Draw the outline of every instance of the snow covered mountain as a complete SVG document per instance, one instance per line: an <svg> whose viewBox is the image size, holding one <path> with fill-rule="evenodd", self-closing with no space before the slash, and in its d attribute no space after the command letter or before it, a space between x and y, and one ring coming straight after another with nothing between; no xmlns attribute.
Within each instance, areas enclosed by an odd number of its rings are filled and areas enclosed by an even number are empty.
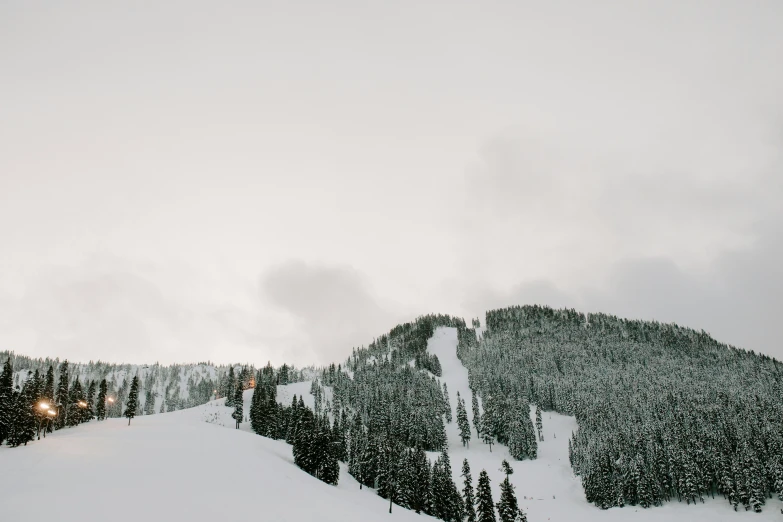
<svg viewBox="0 0 783 522"><path fill-rule="evenodd" d="M304 381L275 385L280 373L269 370L279 410L272 409L273 421L276 440L253 433L254 390L245 390L241 429L234 429L236 410L221 399L162 415L135 417L130 426L118 418L51 432L44 441L31 441L24 450L0 446L0 505L10 520L31 520L40 514L31 508L39 498L54 506L68 505L84 495L89 501L74 511L73 519L93 519L107 512L115 520L208 520L228 516L249 516L282 521L324 520L361 521L381 519L426 520L431 518L400 506L412 505L398 475L391 481L389 472L408 473L402 464L385 469L368 447L392 437L410 447L424 448L431 465L448 451L453 482L462 490L462 461L469 461L474 483L482 469L489 475L493 500L500 499L500 484L506 476L500 464L507 459L515 470L508 478L529 521L566 521L661 520L690 521L779 520L783 503L772 495L758 514L741 506L735 511L723 496L700 492L700 502L665 501L656 507L642 508L629 498L626 506L600 509L586 498L583 476L577 475L569 459L570 445L580 428L576 416L545 410L541 416L543 440L536 441L536 459L515 460L509 447L515 435L502 435L505 426L479 434L475 425L471 397L477 395L477 409L485 419L498 399L487 394L487 371L498 371L489 363L477 366L476 356L492 357L498 337L483 343L483 328L467 329L463 321L443 316L428 316L421 321L399 326L364 349L356 350L345 364L326 368ZM340 466L337 486L327 485L296 466L284 432L293 398L330 421L349 446L366 448L360 452L350 450ZM667 342L694 359L686 339L705 342L698 334L664 328ZM774 391L778 385L777 362L738 353L745 371L753 364L770 371L767 377ZM756 451L770 453L765 465L773 479L780 454L774 445L778 432L766 436L773 443ZM457 419L458 395L465 402L471 441L466 444ZM552 362L554 375L569 373L569 364L585 367L586 361L577 359L564 363ZM195 371L214 384L208 368L188 368L188 382ZM626 324L627 332L617 337L631 344L635 331ZM527 328L536 336L552 327L547 324ZM527 404L531 425L536 425L535 406ZM533 397L539 382L522 383ZM737 469L733 477L752 477L750 470ZM257 392L266 378L261 370L256 380ZM620 351L608 356L631 364ZM654 328L643 333L644 340L658 335ZM366 479L367 467L375 466L374 478ZM393 448L378 449L384 455L395 456ZM586 328L584 318L574 322L575 328ZM574 339L566 328L564 336L564 344ZM408 449L402 451L399 462L407 462ZM501 422L504 416L494 412L493 422ZM623 382L624 374L617 369L616 381ZM390 494L396 504L388 515ZM614 465L620 470L624 464L622 456ZM652 343L656 355L665 348ZM501 375L489 374L497 386ZM738 483L724 487L740 489L746 486ZM706 353L723 348L707 345ZM615 484L635 479L618 477ZM515 349L512 345L502 345L504 351ZM363 477L364 487L353 477Z"/></svg>

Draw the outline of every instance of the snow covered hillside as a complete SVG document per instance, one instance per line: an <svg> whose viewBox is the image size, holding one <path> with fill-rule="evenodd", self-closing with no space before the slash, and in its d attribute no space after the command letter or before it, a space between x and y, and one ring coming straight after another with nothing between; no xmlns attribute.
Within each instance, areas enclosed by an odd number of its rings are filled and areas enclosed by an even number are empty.
<svg viewBox="0 0 783 522"><path fill-rule="evenodd" d="M494 500L499 500L499 484L505 476L500 469L502 460L507 458L516 472L509 478L515 487L520 506L526 511L529 521L623 521L627 520L650 521L669 520L690 521L780 520L783 503L771 499L762 513L741 510L736 513L723 498L706 499L704 504L690 505L671 501L658 508L643 509L637 506L601 510L586 501L580 479L573 474L568 459L568 439L577 426L575 418L547 412L543 413L544 441L539 443L537 460L513 461L504 445L493 444L491 453L488 445L481 443L472 425L473 415L470 406L471 393L468 383L468 372L456 355L457 339L457 328L439 327L428 343L427 350L439 358L442 370L440 381L447 384L452 411L456 408L458 391L467 404L467 414L471 423L472 435L469 449L462 446L456 421L446 426L454 481L461 486L461 463L464 458L468 459L474 479L485 468L492 482ZM530 412L534 419L534 408Z"/></svg>
<svg viewBox="0 0 783 522"><path fill-rule="evenodd" d="M239 518L279 522L298 522L316 520L324 522L364 522L374 520L412 521L435 520L395 506L392 515L388 515L388 503L370 490L361 490L342 465L338 487L329 486L294 466L290 445L249 433L249 423L243 423L240 430L234 430L231 409L222 405L222 399L197 407L159 415L136 417L128 427L126 419L109 419L55 432L40 442L32 442L22 448L0 447L0 518L4 521L27 522L55 515L62 522L108 519L114 522L176 520L195 522ZM310 382L279 387L281 396L308 394ZM244 393L245 404L249 408L252 389Z"/></svg>
<svg viewBox="0 0 783 522"><path fill-rule="evenodd" d="M55 514L60 522L95 520L105 517L113 521L138 520L185 520L195 522L235 517L250 517L278 522L294 521L353 522L379 520L436 520L394 505L392 515L388 515L389 503L369 488L361 489L341 462L338 486L330 486L295 466L290 444L253 434L248 418L253 390L244 391L244 419L239 430L234 429L233 411L222 399L160 415L137 416L128 427L126 419L110 419L55 431L40 442L33 441L18 449L0 445L0 520L25 521ZM543 412L544 442L539 442L537 460L514 461L504 445L496 443L491 447L481 442L473 426L468 371L457 357L457 328L439 327L423 335L419 346L439 362L437 382L447 384L453 421L445 426L454 483L462 489L461 461L468 458L474 483L483 468L490 476L494 501L500 499L501 463L506 458L516 471L509 477L529 521L575 521L602 522L670 520L680 522L699 521L781 520L781 501L770 499L761 513L733 509L721 496L692 506L674 501L649 509L633 506L603 510L586 501L580 478L574 476L568 460L568 437L579 427L573 417ZM277 386L276 402L289 406L295 394L306 406L324 411L326 403L336 404L340 379L333 387L309 380ZM466 410L472 433L469 448L462 445L455 415L458 394L469 404ZM424 372L439 398L438 387L428 369L410 369L406 358L396 357L406 372ZM310 390L323 397L320 408ZM378 377L361 385L385 382ZM373 373L360 369L364 379ZM433 462L440 453L429 452Z"/></svg>

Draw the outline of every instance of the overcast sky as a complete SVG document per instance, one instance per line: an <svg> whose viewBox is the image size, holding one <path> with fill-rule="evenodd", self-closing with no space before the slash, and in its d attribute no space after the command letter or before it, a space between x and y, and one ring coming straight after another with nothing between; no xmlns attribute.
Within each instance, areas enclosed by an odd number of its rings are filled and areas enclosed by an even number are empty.
<svg viewBox="0 0 783 522"><path fill-rule="evenodd" d="M783 358L779 326L783 312L783 4L780 0L578 1L460 1L188 2L0 2L0 347L28 355L121 362L230 362L318 364L341 360L399 322L430 311L476 318L492 307L538 303L677 323L709 331L719 340Z"/></svg>

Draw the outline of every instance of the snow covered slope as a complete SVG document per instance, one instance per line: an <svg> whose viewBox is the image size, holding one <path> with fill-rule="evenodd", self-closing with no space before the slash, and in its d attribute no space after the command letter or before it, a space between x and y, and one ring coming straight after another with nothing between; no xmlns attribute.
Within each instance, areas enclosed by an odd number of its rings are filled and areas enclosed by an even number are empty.
<svg viewBox="0 0 783 522"><path fill-rule="evenodd" d="M513 461L504 445L494 444L490 453L489 446L480 442L472 424L471 393L468 384L468 372L456 355L457 337L456 328L437 328L426 349L439 357L442 369L441 383L446 381L453 415L456 420L457 391L465 401L472 431L469 449L462 446L456 421L446 425L454 480L460 489L462 484L461 469L463 459L468 458L475 485L479 472L485 468L493 485L493 500L499 500L499 485L505 475L500 471L501 461L507 458L516 472L511 476L520 505L526 512L530 521L580 521L601 522L674 520L679 521L708 522L748 520L781 520L781 501L769 500L762 513L734 512L728 502L721 497L694 506L683 503L671 502L659 507L647 509L631 506L603 511L586 502L579 477L573 476L568 459L568 439L577 426L575 418L548 412L542 413L545 441L539 443L538 459L531 461ZM530 409L534 420L534 410Z"/></svg>
<svg viewBox="0 0 783 522"><path fill-rule="evenodd" d="M160 415L136 417L129 427L125 418L94 422L52 433L44 440L19 448L0 447L0 520L22 522L54 517L61 522L79 522L107 519L113 522L134 521L181 521L194 522L230 519L248 519L275 522L298 522L316 520L321 522L412 521L435 520L395 506L392 515L388 515L388 503L370 490L359 490L359 485L342 468L338 487L330 486L310 476L294 465L290 445L249 433L247 423L237 430L206 422L210 418L222 419L231 427L230 410L219 400L198 407ZM294 387L297 395L310 389L298 382ZM245 395L247 411L252 392L248 391Z"/></svg>
<svg viewBox="0 0 783 522"><path fill-rule="evenodd" d="M42 441L20 448L0 447L0 521L25 522L53 516L61 522L91 521L105 518L115 522L172 520L194 522L241 518L280 522L309 521L360 522L380 520L421 522L434 519L395 506L389 516L387 502L365 487L362 491L342 465L338 487L322 483L294 466L290 445L252 434L247 422L235 431L230 409L220 399L201 406L160 415L136 417L128 427L125 418L91 423L55 432ZM539 458L534 461L512 462L515 472L511 479L530 522L549 521L704 521L781 520L781 502L770 500L762 513L734 512L721 497L696 506L673 502L647 510L632 506L602 511L586 502L579 479L572 474L567 457L568 436L577 426L574 418L545 412L543 418L546 441L539 444ZM474 434L469 448L462 448L455 421L446 426L454 478L461 490L461 459L468 457L475 482L481 469L486 469L492 480L494 500L499 500L500 462L509 455L504 445L494 445L492 453ZM438 328L428 343L428 350L438 356L449 391L451 408L456 408L458 391L468 404L467 412L472 421L467 371L456 357L457 336L454 328ZM312 407L310 381L278 387L278 402L288 405L294 393ZM252 390L245 391L245 413L249 411Z"/></svg>

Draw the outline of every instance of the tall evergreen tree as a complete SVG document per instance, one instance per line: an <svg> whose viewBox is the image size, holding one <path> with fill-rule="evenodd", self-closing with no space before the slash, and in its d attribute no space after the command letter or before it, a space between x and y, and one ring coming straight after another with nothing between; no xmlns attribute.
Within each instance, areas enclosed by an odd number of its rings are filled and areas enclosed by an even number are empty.
<svg viewBox="0 0 783 522"><path fill-rule="evenodd" d="M481 432L482 434L481 425L481 415L478 402L477 397L474 391L472 391L472 402L473 424L479 438L481 438Z"/></svg>
<svg viewBox="0 0 783 522"><path fill-rule="evenodd" d="M447 384L445 381L443 384L443 395L445 408L446 422L451 423L453 419L452 414L448 392Z"/></svg>
<svg viewBox="0 0 783 522"><path fill-rule="evenodd" d="M42 398L46 400L48 404L54 404L55 395L54 392L54 386L55 382L54 371L53 365L49 365L46 375Z"/></svg>
<svg viewBox="0 0 783 522"><path fill-rule="evenodd" d="M95 404L96 384L94 380L90 380L86 398L87 408L85 412L85 420L89 421L95 418Z"/></svg>
<svg viewBox="0 0 783 522"><path fill-rule="evenodd" d="M10 433L15 409L13 390L13 371L9 356L4 363L2 372L0 372L0 445L7 439Z"/></svg>
<svg viewBox="0 0 783 522"><path fill-rule="evenodd" d="M235 428L238 429L243 418L243 388L241 380L238 380L236 384L235 389L233 394L234 396L233 402L234 406L234 412L232 413L232 417L235 421L236 425Z"/></svg>
<svg viewBox="0 0 783 522"><path fill-rule="evenodd" d="M99 390L98 395L96 401L96 416L98 421L105 420L106 416L107 388L108 390L106 379L102 379L99 385Z"/></svg>
<svg viewBox="0 0 783 522"><path fill-rule="evenodd" d="M325 483L337 486L339 478L339 465L336 452L336 448L332 438L332 430L330 430L328 417L324 414L318 434L318 439L317 443L318 449L318 454L317 477Z"/></svg>
<svg viewBox="0 0 783 522"><path fill-rule="evenodd" d="M59 379L57 389L57 393L55 398L57 410L57 417L55 423L55 429L61 429L67 425L67 417L70 404L69 371L68 361L64 360L60 365L59 372Z"/></svg>
<svg viewBox="0 0 783 522"><path fill-rule="evenodd" d="M233 407L234 403L235 392L236 384L236 380L233 366L230 366L226 379L224 382L224 388L223 393L225 397L225 406L229 407Z"/></svg>
<svg viewBox="0 0 783 522"><path fill-rule="evenodd" d="M530 419L529 406L525 401L519 401L510 409L510 418L512 419L508 430L508 438L507 443L510 455L516 460L533 459L537 458L537 441L534 427Z"/></svg>
<svg viewBox="0 0 783 522"><path fill-rule="evenodd" d="M459 391L458 393L457 418L457 422L460 434L460 436L463 446L469 447L469 442L471 438L471 431L469 422L464 401L459 396Z"/></svg>
<svg viewBox="0 0 783 522"><path fill-rule="evenodd" d="M477 522L475 508L475 500L470 467L466 457L463 461L462 470L463 484L463 500L464 506L465 522Z"/></svg>
<svg viewBox="0 0 783 522"><path fill-rule="evenodd" d="M331 430L329 426L328 416L318 417L301 402L297 407L298 420L292 448L295 464L308 473L327 483L336 485L339 478L339 465L333 448Z"/></svg>
<svg viewBox="0 0 783 522"><path fill-rule="evenodd" d="M482 470L479 476L476 493L477 517L477 522L497 522L495 513L495 509L490 485L490 481L486 470Z"/></svg>
<svg viewBox="0 0 783 522"><path fill-rule="evenodd" d="M56 411L55 392L55 382L54 369L53 365L49 365L46 375L43 389L42 398L48 404L52 407L53 411ZM54 430L53 419L47 415L45 423L45 433L50 433Z"/></svg>
<svg viewBox="0 0 783 522"><path fill-rule="evenodd" d="M539 441L543 441L543 434L542 436L543 431L542 416L541 410L539 405L537 405L535 414L536 416L536 427Z"/></svg>
<svg viewBox="0 0 783 522"><path fill-rule="evenodd" d="M153 390L152 386L148 386L146 391L144 407L144 415L150 415L154 414L155 400L155 393Z"/></svg>
<svg viewBox="0 0 783 522"><path fill-rule="evenodd" d="M86 404L80 380L77 376L69 391L69 395L67 417L66 425L69 427L75 426L83 422L83 418L86 407L82 405Z"/></svg>
<svg viewBox="0 0 783 522"><path fill-rule="evenodd" d="M8 438L9 446L16 447L23 444L25 445L35 437L36 421L34 411L35 404L34 387L32 382L26 383L21 392L13 392L14 405L11 429Z"/></svg>
<svg viewBox="0 0 783 522"><path fill-rule="evenodd" d="M41 429L47 420L50 404L44 396L45 380L37 368L32 379L33 386L32 407L35 429L35 434L39 441L41 437Z"/></svg>
<svg viewBox="0 0 783 522"><path fill-rule="evenodd" d="M494 442L494 439L492 431L492 417L485 412L485 413L480 424L481 428L480 434L482 441L490 446L490 452L492 452L492 446Z"/></svg>
<svg viewBox="0 0 783 522"><path fill-rule="evenodd" d="M251 399L250 411L249 412L251 425L251 429L256 433L260 435L264 435L262 414L265 400L264 385L260 371L256 375L254 390ZM297 399L294 395L294 401Z"/></svg>
<svg viewBox="0 0 783 522"><path fill-rule="evenodd" d="M138 375L135 375L132 380L126 404L126 408L124 414L122 415L128 418L128 426L131 422L131 419L135 417L137 413L138 405L138 394L139 382Z"/></svg>
<svg viewBox="0 0 783 522"><path fill-rule="evenodd" d="M450 459L448 453L443 451L433 467L431 487L433 515L445 521L462 521L463 505L462 498L453 481L451 472Z"/></svg>
<svg viewBox="0 0 783 522"><path fill-rule="evenodd" d="M497 504L498 514L501 522L515 522L519 511L516 497L514 493L514 486L509 482L509 477L513 472L513 470L507 461L503 459L502 466L502 471L507 475L501 484L501 494L499 502Z"/></svg>

